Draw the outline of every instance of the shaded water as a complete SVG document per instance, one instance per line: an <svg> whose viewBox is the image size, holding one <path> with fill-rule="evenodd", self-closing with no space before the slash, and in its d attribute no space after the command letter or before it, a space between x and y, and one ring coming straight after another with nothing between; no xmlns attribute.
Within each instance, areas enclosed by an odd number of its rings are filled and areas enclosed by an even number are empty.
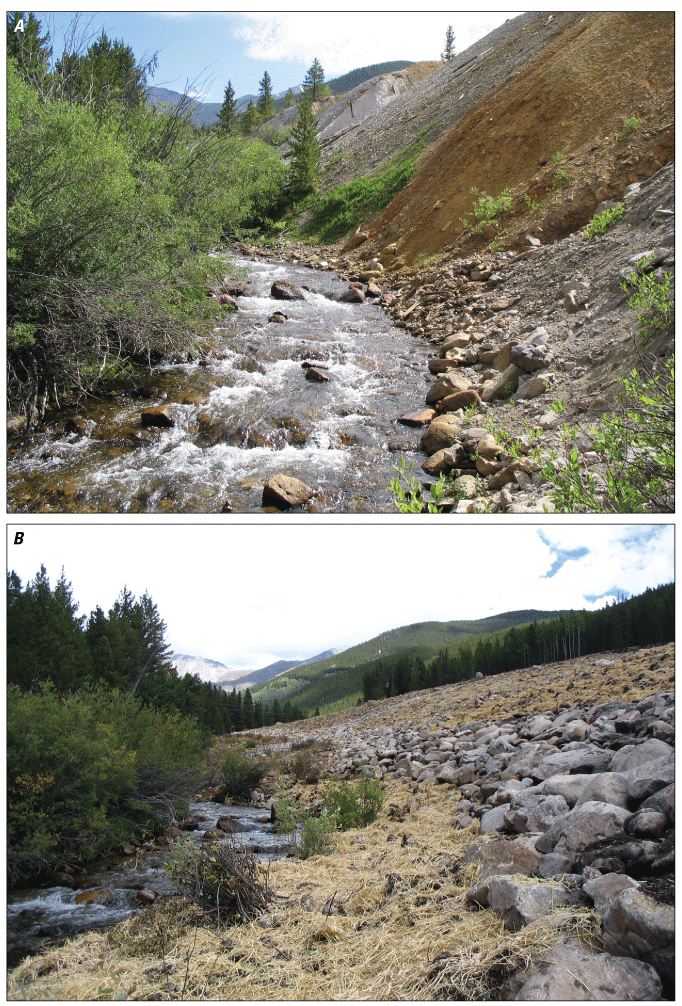
<svg viewBox="0 0 682 1006"><path fill-rule="evenodd" d="M142 431L140 410L160 402L159 396L148 400L126 387L112 399L83 408L77 414L89 421L86 435L66 434L64 415L28 446L11 447L8 480L10 508L15 512L220 513L228 500L235 512L262 512L262 487L270 477L281 472L301 479L318 493L302 510L321 513L396 512L388 487L401 453L415 462L420 434L397 423L397 417L422 405L428 380L428 346L396 327L375 303L349 304L336 300L349 285L332 274L283 263L237 259L235 263L250 270L247 295L238 299L239 311L226 316L206 341L213 349L206 361L159 365L144 383L167 395L176 426L162 431ZM286 279L305 289L305 302L272 300L269 290L276 279ZM305 379L304 362L325 364L330 380L322 384ZM277 310L289 316L283 325L267 320Z"/></svg>
<svg viewBox="0 0 682 1006"><path fill-rule="evenodd" d="M131 857L106 865L93 866L77 891L65 886L17 889L8 894L7 917L8 967L16 966L26 955L38 952L46 945L74 936L91 929L106 928L144 910L137 902L138 890L147 889L161 896L176 893L177 889L166 873L169 853L163 852L142 852L137 858ZM199 828L186 833L200 843L206 830L214 827L220 816L229 815L249 830L225 836L223 841L257 848L256 857L265 861L280 857L287 838L274 832L272 824L261 824L260 820L266 812L251 806L224 806L209 802L193 801L188 813L205 818ZM76 898L81 890L104 889L112 895L108 904L77 903Z"/></svg>

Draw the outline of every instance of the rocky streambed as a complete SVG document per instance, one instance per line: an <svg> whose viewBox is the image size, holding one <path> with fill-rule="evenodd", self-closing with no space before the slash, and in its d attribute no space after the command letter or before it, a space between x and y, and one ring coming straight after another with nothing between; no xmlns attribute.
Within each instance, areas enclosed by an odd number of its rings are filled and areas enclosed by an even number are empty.
<svg viewBox="0 0 682 1006"><path fill-rule="evenodd" d="M55 414L26 444L19 431L10 440L8 486L10 509L16 512L253 513L295 507L305 512L363 513L395 511L388 487L399 453L411 454L413 445L397 419L425 389L429 348L405 330L396 329L377 303L381 292L362 283L354 290L322 263L315 269L291 262L251 259L238 254L224 261L225 283L215 291L216 326L204 342L202 355L158 364L144 381L126 382L101 401L81 405L77 414ZM232 278L245 272L245 283Z"/></svg>
<svg viewBox="0 0 682 1006"><path fill-rule="evenodd" d="M269 861L285 854L285 842L274 830L269 811L253 806L235 806L221 807L209 801L195 800L190 805L188 814L178 827L167 828L156 843L124 846L124 855L93 865L86 870L59 870L44 886L20 888L9 892L7 904L8 964L14 965L27 955L36 953L47 946L90 930L107 928L143 910L160 898L177 892L177 888L166 872L169 859L168 847L174 838L186 833L198 842L230 842L261 859Z"/></svg>

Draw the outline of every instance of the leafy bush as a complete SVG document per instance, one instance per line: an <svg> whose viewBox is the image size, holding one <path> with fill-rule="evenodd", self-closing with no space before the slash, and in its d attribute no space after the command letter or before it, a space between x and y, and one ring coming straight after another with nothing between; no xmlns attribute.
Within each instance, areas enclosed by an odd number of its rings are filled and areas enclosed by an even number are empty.
<svg viewBox="0 0 682 1006"><path fill-rule="evenodd" d="M267 874L264 882L261 877L259 864L253 855L244 851L232 843L199 846L195 841L188 837L176 840L172 847L172 859L168 869L169 874L187 898L198 905L220 925L221 923L248 922L267 908L273 897L267 885Z"/></svg>
<svg viewBox="0 0 682 1006"><path fill-rule="evenodd" d="M617 206L595 215L582 233L583 238L592 238L596 236L601 236L621 219L625 215L627 208L624 201L618 204Z"/></svg>
<svg viewBox="0 0 682 1006"><path fill-rule="evenodd" d="M365 827L374 821L383 805L384 796L379 780L362 776L353 784L339 781L328 788L324 796L324 805L330 815L333 815L340 830Z"/></svg>
<svg viewBox="0 0 682 1006"><path fill-rule="evenodd" d="M394 467L398 474L389 487L394 497L394 502L400 513L438 513L442 512L446 486L446 479L444 473L440 474L438 482L430 484L429 489L431 500L426 499L424 488L416 479L413 473L413 467L411 463L407 469L405 457L401 455L400 464Z"/></svg>
<svg viewBox="0 0 682 1006"><path fill-rule="evenodd" d="M221 769L222 782L227 788L227 793L232 799L248 801L253 790L257 788L270 766L268 760L258 760L243 756L233 751L228 751L223 761Z"/></svg>
<svg viewBox="0 0 682 1006"><path fill-rule="evenodd" d="M631 134L637 130L637 129L646 124L646 119L640 118L633 115L625 119L621 131L617 134L617 138L620 139Z"/></svg>
<svg viewBox="0 0 682 1006"><path fill-rule="evenodd" d="M658 276L650 271L652 258L644 258L638 263L637 270L631 273L629 279L621 284L623 291L634 290L628 304L636 311L641 330L646 337L665 332L674 320L674 303L671 297L671 277L668 273Z"/></svg>
<svg viewBox="0 0 682 1006"><path fill-rule="evenodd" d="M482 234L486 226L499 216L511 208L512 198L510 188L506 187L498 196L492 196L472 185L470 192L478 197L473 206L472 215L475 222L472 229L477 234ZM464 216L461 220L466 227L472 226Z"/></svg>
<svg viewBox="0 0 682 1006"><path fill-rule="evenodd" d="M643 377L633 368L629 377L622 378L617 411L603 416L598 427L592 426L589 433L593 448L607 468L604 480L595 478L581 463L575 443L579 431L574 427L564 426L561 436L562 443L561 454L553 451L550 462L545 464L541 474L555 485L550 495L560 512L657 513L674 511L674 431L675 427L674 390L674 362L670 360L664 374L650 374Z"/></svg>
<svg viewBox="0 0 682 1006"><path fill-rule="evenodd" d="M286 171L275 151L265 143L211 133L198 136L177 110L160 113L144 103L129 109L114 101L101 108L43 96L21 78L12 59L8 66L7 110L8 390L11 403L26 412L30 421L43 414L47 402L86 393L130 361L146 365L171 351L187 349L214 304L205 296L206 275L217 269L210 254L223 235L275 215Z"/></svg>
<svg viewBox="0 0 682 1006"><path fill-rule="evenodd" d="M186 812L188 800L201 778L207 736L191 720L145 708L130 694L120 695L99 687L60 697L49 683L27 694L10 685L7 698L8 864L13 881L70 859L75 861L90 859L139 833L151 833Z"/></svg>

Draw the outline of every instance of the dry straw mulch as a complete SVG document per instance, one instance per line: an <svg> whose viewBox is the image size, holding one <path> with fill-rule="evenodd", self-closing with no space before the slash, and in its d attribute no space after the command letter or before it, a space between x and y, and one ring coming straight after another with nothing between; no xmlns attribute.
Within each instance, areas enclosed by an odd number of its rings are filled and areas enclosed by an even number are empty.
<svg viewBox="0 0 682 1006"><path fill-rule="evenodd" d="M9 999L95 1000L112 998L207 1000L407 1000L440 998L489 999L501 975L526 963L532 955L554 945L561 934L592 941L596 934L594 918L588 910L558 910L516 934L507 930L491 910L475 910L464 901L467 888L476 882L477 868L460 866L464 849L476 839L476 832L454 830L451 798L445 798L443 787L429 786L417 795L402 781L392 781L387 788L386 810L370 828L338 834L334 853L305 860L285 859L269 865L269 884L276 897L272 908L252 923L217 929L197 910L178 898L168 899L106 933L92 933L23 963L10 974Z"/></svg>

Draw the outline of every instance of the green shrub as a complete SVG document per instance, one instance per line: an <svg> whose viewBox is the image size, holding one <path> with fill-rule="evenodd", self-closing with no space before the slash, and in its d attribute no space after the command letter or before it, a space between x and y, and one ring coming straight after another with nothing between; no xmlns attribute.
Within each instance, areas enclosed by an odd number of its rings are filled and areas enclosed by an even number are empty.
<svg viewBox="0 0 682 1006"><path fill-rule="evenodd" d="M512 202L511 190L507 186L498 196L492 196L472 185L470 191L478 197L473 206L472 215L476 223L473 229L475 233L482 234L485 227L495 219L511 208ZM465 217L461 220L466 226L470 226Z"/></svg>
<svg viewBox="0 0 682 1006"><path fill-rule="evenodd" d="M12 685L7 694L8 866L13 881L67 860L88 860L121 844L137 834L150 834L186 812L189 797L195 791L203 772L202 760L207 746L206 735L189 719L144 708L131 694L116 694L99 687L60 697L49 683L25 694Z"/></svg>
<svg viewBox="0 0 682 1006"><path fill-rule="evenodd" d="M234 751L228 751L222 763L221 772L222 783L227 787L227 795L233 799L238 800L249 801L252 790L256 789L271 766L267 760L258 760L240 755Z"/></svg>
<svg viewBox="0 0 682 1006"><path fill-rule="evenodd" d="M615 207L606 210L594 216L581 235L587 239L602 235L619 221L625 215L627 208L624 200Z"/></svg>
<svg viewBox="0 0 682 1006"><path fill-rule="evenodd" d="M617 411L604 415L598 427L594 426L589 429L590 439L605 468L604 480L599 480L581 464L579 453L574 445L579 432L576 428L565 425L562 432L560 452L553 451L541 474L554 485L550 495L559 512L654 513L675 512L674 492L674 362L670 360L664 373L641 376L636 370L621 380Z"/></svg>
<svg viewBox="0 0 682 1006"><path fill-rule="evenodd" d="M400 464L392 467L399 473L389 486L393 495L395 504L400 513L441 513L444 499L446 484L445 475L441 472L438 483L432 483L428 490L431 496L430 500L426 499L423 488L414 475L412 463L407 469L405 457L401 455Z"/></svg>
<svg viewBox="0 0 682 1006"><path fill-rule="evenodd" d="M384 796L379 780L363 776L354 783L338 782L330 786L325 793L323 802L328 813L334 817L340 830L365 827L374 821L383 805Z"/></svg>
<svg viewBox="0 0 682 1006"><path fill-rule="evenodd" d="M412 143L397 155L389 167L373 175L362 176L349 183L337 186L325 194L312 197L298 206L296 210L311 210L310 218L305 227L305 234L316 235L323 241L338 239L356 227L364 216L375 214L385 208L407 183L417 169L415 162L417 157L435 137L441 128L439 124L432 123L421 131Z"/></svg>
<svg viewBox="0 0 682 1006"><path fill-rule="evenodd" d="M637 129L646 124L646 119L637 117L633 115L625 119L621 131L617 134L617 138L620 139L631 134L637 130Z"/></svg>
<svg viewBox="0 0 682 1006"><path fill-rule="evenodd" d="M322 855L330 850L331 836L337 829L337 822L335 816L327 814L319 817L308 816L304 819L301 831L299 853L301 859L305 859L315 855Z"/></svg>
<svg viewBox="0 0 682 1006"><path fill-rule="evenodd" d="M633 290L632 295L629 299L629 305L636 312L641 331L648 337L665 332L674 320L674 303L671 297L671 276L667 273L660 277L649 271L653 260L645 258L638 263L637 270L631 273L629 279L621 284L621 288L625 291Z"/></svg>

